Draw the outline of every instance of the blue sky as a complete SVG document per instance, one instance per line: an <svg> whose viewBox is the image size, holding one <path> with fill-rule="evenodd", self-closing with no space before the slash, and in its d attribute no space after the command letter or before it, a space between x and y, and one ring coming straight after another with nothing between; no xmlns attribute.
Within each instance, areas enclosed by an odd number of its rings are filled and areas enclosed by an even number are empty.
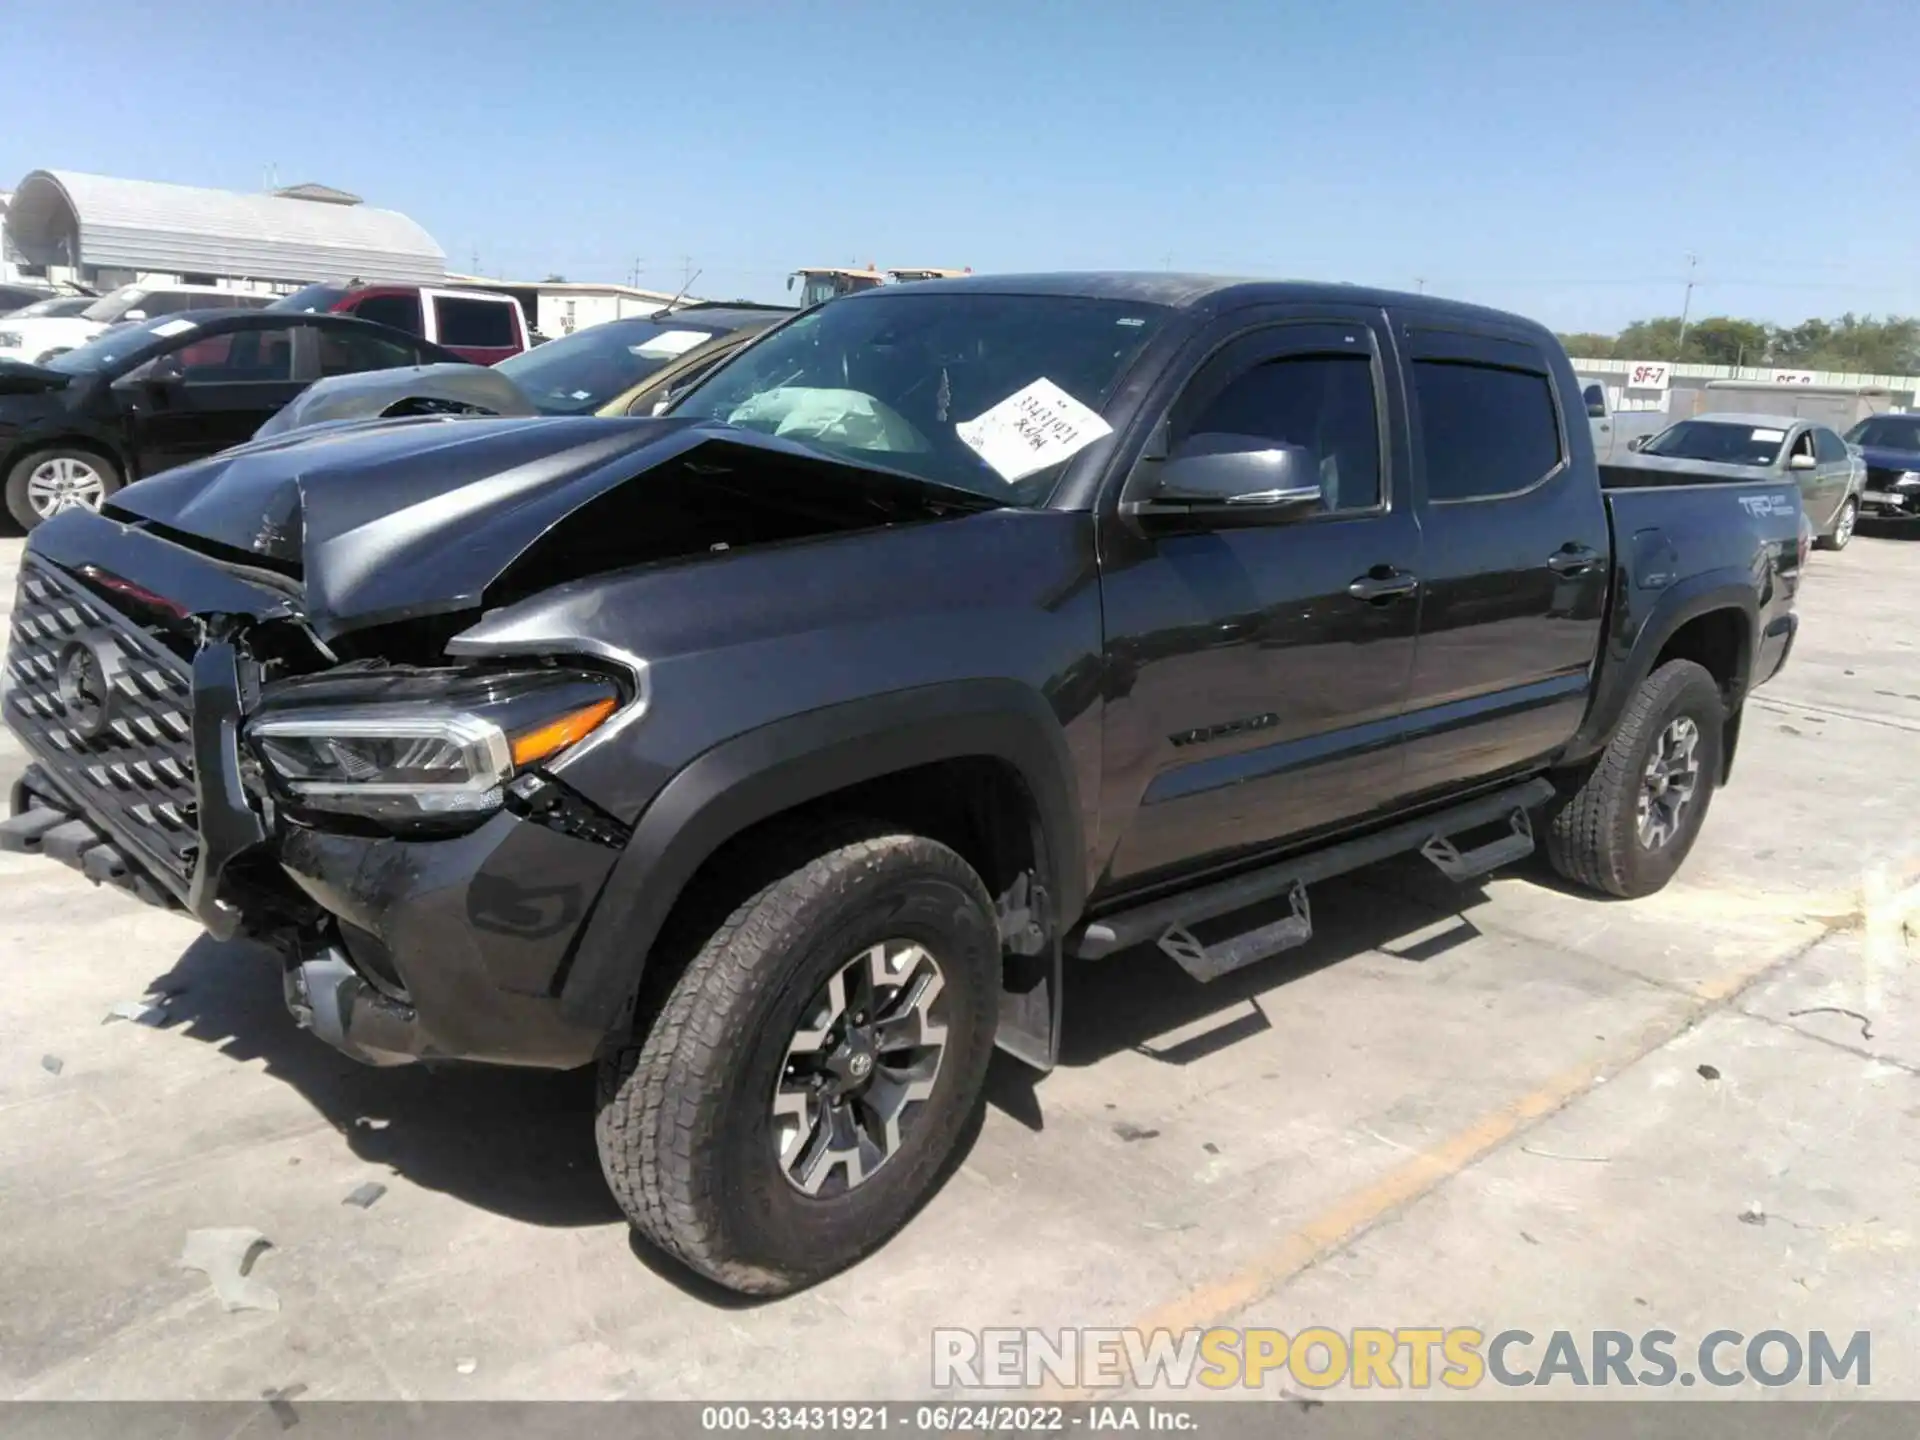
<svg viewBox="0 0 1920 1440"><path fill-rule="evenodd" d="M157 5L109 0L6 26L0 188L37 166L236 188L318 179L413 215L445 246L452 269L623 280L676 289L690 256L700 293L775 298L797 264L970 265L976 269L1163 268L1335 279L1427 290L1517 309L1563 329L1612 329L1635 317L1679 311L1688 250L1700 256L1694 310L1792 322L1811 314L1920 311L1920 93L1913 84L1911 4L1704 3L1337 0L1159 4L978 0L965 4L526 4L503 0Z"/></svg>

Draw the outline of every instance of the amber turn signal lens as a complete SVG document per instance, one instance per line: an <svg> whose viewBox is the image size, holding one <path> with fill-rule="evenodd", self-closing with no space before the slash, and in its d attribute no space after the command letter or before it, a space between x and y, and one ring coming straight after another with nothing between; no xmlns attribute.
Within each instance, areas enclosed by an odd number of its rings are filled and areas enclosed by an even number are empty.
<svg viewBox="0 0 1920 1440"><path fill-rule="evenodd" d="M516 768L535 763L576 743L601 725L616 708L616 701L608 698L575 710L545 725L513 738L511 750L513 763Z"/></svg>

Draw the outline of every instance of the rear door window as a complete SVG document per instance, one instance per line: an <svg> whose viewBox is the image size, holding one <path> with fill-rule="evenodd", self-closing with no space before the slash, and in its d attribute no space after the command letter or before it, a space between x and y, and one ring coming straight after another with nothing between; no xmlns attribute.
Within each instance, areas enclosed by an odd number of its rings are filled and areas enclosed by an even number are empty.
<svg viewBox="0 0 1920 1440"><path fill-rule="evenodd" d="M1411 367L1419 414L1419 430L1424 454L1427 500L1433 503L1486 499L1521 493L1541 483L1563 463L1560 429L1550 378L1541 372L1463 360L1417 359Z"/></svg>
<svg viewBox="0 0 1920 1440"><path fill-rule="evenodd" d="M520 342L513 320L511 302L461 297L435 296L433 300L439 343L445 346L479 348L516 348Z"/></svg>
<svg viewBox="0 0 1920 1440"><path fill-rule="evenodd" d="M360 318L393 327L417 335L425 334L420 301L418 295L392 294L367 296L353 305L350 312Z"/></svg>

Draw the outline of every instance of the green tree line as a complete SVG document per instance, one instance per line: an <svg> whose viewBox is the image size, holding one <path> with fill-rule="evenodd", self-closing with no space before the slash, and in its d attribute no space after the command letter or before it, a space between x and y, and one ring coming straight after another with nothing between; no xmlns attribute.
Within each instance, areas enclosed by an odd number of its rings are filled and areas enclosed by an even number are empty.
<svg viewBox="0 0 1920 1440"><path fill-rule="evenodd" d="M1791 328L1724 316L1706 318L1688 325L1681 343L1681 320L1677 316L1635 321L1615 336L1586 332L1560 335L1570 355L1578 358L1654 360L1734 366L1758 366L1900 375L1920 373L1920 318L1858 316L1850 312L1835 319L1809 319Z"/></svg>

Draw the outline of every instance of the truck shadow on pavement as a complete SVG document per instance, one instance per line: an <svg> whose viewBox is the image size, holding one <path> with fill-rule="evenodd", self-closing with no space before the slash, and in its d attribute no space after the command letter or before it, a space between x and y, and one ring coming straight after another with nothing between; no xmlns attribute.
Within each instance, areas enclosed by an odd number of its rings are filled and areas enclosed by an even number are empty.
<svg viewBox="0 0 1920 1440"><path fill-rule="evenodd" d="M149 988L169 995L167 1031L214 1046L230 1060L262 1063L268 1076L291 1086L340 1134L355 1157L432 1191L524 1223L552 1227L616 1224L624 1219L602 1177L593 1139L594 1079L591 1071L549 1072L446 1063L375 1069L348 1060L296 1026L284 1009L277 959L260 946L200 937ZM1408 871L1386 866L1314 887L1316 935L1306 944L1202 986L1151 947L1067 968L1062 1067L1086 1067L1129 1048L1174 1066L1189 1064L1269 1028L1258 999L1319 970L1373 950L1410 964L1435 963L1479 933L1463 912L1481 898L1478 885L1443 886L1444 901ZM1033 1131L1044 1130L1044 1077L1002 1053L995 1056L986 1090L933 1194L972 1151L989 1105ZM714 1286L629 1231L634 1257L666 1282L719 1309L768 1303Z"/></svg>
<svg viewBox="0 0 1920 1440"><path fill-rule="evenodd" d="M1454 886L1423 863L1391 861L1312 887L1315 934L1304 944L1202 985L1152 946L1142 946L1095 962L1068 962L1064 986L1064 1020L1059 1062L1063 1067L1086 1068L1122 1051L1133 1051L1174 1067L1189 1065L1271 1028L1260 999L1316 972L1371 951L1411 964L1440 963L1448 952L1481 934L1466 912L1485 897L1480 881ZM1043 1130L1044 1077L1001 1054L989 1078L988 1102L1031 1130ZM1252 924L1271 917L1250 911L1235 919Z"/></svg>
<svg viewBox="0 0 1920 1440"><path fill-rule="evenodd" d="M593 1138L594 1078L591 1070L552 1072L452 1064L414 1065L379 1070L349 1060L296 1026L284 1007L278 961L262 947L201 936L150 987L170 994L167 1030L213 1045L231 1060L263 1062L268 1074L294 1088L340 1133L357 1158L403 1175L410 1182L526 1223L556 1227L612 1223L623 1218L601 1175Z"/></svg>

